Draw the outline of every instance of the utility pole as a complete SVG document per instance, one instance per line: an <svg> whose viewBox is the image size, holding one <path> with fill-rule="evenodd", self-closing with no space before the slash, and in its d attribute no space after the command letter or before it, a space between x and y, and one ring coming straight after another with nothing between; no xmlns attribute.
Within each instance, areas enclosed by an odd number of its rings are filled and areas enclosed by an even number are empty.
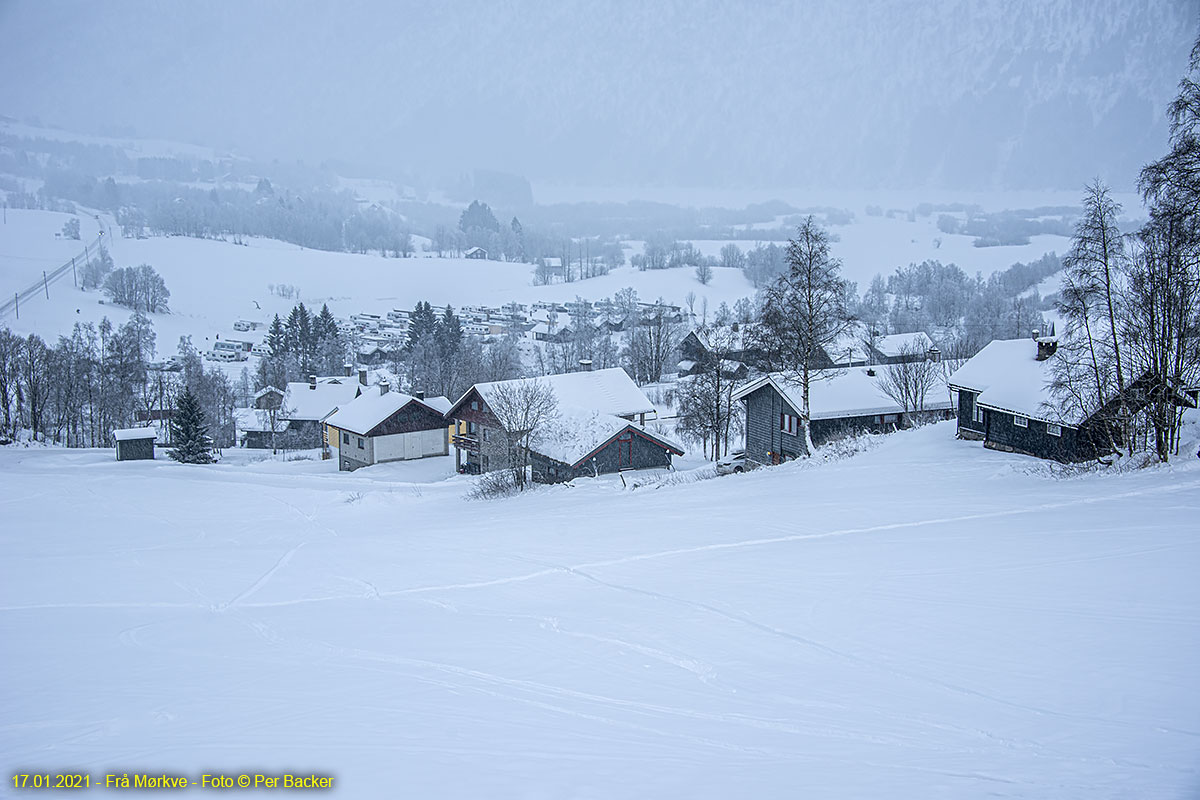
<svg viewBox="0 0 1200 800"><path fill-rule="evenodd" d="M19 293L14 293L14 302L16 314L16 319L20 320L19 319Z"/></svg>
<svg viewBox="0 0 1200 800"><path fill-rule="evenodd" d="M47 276L45 271L43 271L44 288L47 300L49 299L48 290L48 283Z"/></svg>
<svg viewBox="0 0 1200 800"><path fill-rule="evenodd" d="M75 257L72 257L71 262L73 274L73 283L76 289L78 287L76 270Z"/></svg>

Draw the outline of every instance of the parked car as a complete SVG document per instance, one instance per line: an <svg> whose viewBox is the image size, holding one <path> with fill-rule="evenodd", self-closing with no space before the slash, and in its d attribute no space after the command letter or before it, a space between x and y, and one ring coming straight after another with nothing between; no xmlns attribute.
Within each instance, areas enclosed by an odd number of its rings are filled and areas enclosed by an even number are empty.
<svg viewBox="0 0 1200 800"><path fill-rule="evenodd" d="M718 475L725 475L749 471L759 466L755 462L748 460L744 451L735 451L728 454L717 462L716 471Z"/></svg>

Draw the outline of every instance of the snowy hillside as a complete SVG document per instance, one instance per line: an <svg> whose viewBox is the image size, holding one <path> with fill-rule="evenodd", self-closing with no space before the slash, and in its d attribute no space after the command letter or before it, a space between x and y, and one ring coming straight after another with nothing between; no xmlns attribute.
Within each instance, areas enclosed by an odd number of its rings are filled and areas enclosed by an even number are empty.
<svg viewBox="0 0 1200 800"><path fill-rule="evenodd" d="M112 460L112 451L0 448L5 525L0 526L0 615L8 654L0 760L11 766L181 773L257 771L332 774L337 797L640 797L1171 798L1195 791L1200 712L1194 666L1200 661L1196 459L1124 476L1052 478L1043 463L955 441L952 423L894 435L866 454L830 464L796 464L687 485L623 492L616 481L587 481L494 503L465 502L466 478L431 481L431 460L338 475L335 462L228 462L209 467Z"/></svg>
<svg viewBox="0 0 1200 800"><path fill-rule="evenodd" d="M153 316L160 353L173 353L179 336L191 335L198 346L235 334L230 325L238 318L268 322L275 313L285 316L297 300L272 294L269 286L297 286L302 301L317 308L325 302L337 316L410 307L419 300L428 300L437 306L573 300L577 295L596 301L626 287L634 287L642 299L682 303L689 292L696 293L698 314L706 298L711 312L755 291L739 270L715 269L711 284L701 286L691 268L643 271L624 266L600 278L534 287L532 264L446 258L383 259L378 256L319 251L269 239L247 239L245 245L183 237L124 239L112 219L103 215L110 251L118 267L149 263L162 275L171 293L171 314ZM861 215L853 224L835 227L834 253L843 259L845 276L864 288L875 273L887 274L899 266L930 259L959 263L968 274L989 274L1019 261L1031 261L1050 251L1064 252L1070 240L1059 236L1039 236L1025 246L977 248L969 236L941 234L931 218L919 217L914 221ZM40 279L42 270L51 270L82 252L83 242L54 238L71 215L56 212L8 209L8 223L0 227L0 294L6 297ZM102 293L73 290L69 271L49 292L22 301L20 320L8 313L0 322L23 334L33 332L52 338L69 331L74 322L127 318L126 310L102 303ZM85 239L94 237L100 226L89 214L80 214ZM696 247L706 254L717 254L725 241L696 241ZM641 252L641 242L631 241L626 256ZM741 241L738 245L747 250L754 243Z"/></svg>

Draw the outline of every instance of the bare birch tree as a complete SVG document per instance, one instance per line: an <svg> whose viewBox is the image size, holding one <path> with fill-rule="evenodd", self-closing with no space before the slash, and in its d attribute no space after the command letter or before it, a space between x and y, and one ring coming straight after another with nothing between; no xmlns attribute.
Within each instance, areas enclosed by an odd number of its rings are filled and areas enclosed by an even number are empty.
<svg viewBox="0 0 1200 800"><path fill-rule="evenodd" d="M831 346L849 330L848 287L840 274L841 262L830 254L828 234L809 216L799 228L796 237L789 241L787 252L788 271L763 291L762 330L774 342L780 367L795 372L802 394L801 420L806 448L810 454L813 449L810 427L810 390L812 382L830 374L815 375L818 361Z"/></svg>

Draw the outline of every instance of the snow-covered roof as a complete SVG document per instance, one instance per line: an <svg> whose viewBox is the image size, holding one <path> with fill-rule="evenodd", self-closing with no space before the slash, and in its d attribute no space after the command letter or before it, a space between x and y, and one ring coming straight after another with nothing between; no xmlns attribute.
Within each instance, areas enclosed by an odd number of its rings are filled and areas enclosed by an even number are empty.
<svg viewBox="0 0 1200 800"><path fill-rule="evenodd" d="M884 392L879 385L886 367L855 367L841 370L813 371L810 383L810 417L815 420L904 413L903 406ZM747 384L736 391L732 399L739 400L766 385L772 385L796 411L802 409L802 386L795 373L772 373ZM945 382L939 375L925 395L924 411L952 409ZM874 370L875 375L868 374L868 369Z"/></svg>
<svg viewBox="0 0 1200 800"><path fill-rule="evenodd" d="M257 392L253 397L257 400L270 393L277 393L282 394L281 390L273 386L268 385Z"/></svg>
<svg viewBox="0 0 1200 800"><path fill-rule="evenodd" d="M136 428L116 429L112 431L113 438L117 441L124 441L144 439L157 439L157 429L150 427L140 427Z"/></svg>
<svg viewBox="0 0 1200 800"><path fill-rule="evenodd" d="M832 344L825 348L826 354L835 365L848 365L854 363L865 363L870 360L865 348L863 341L866 331L865 324L858 322L850 325L846 331Z"/></svg>
<svg viewBox="0 0 1200 800"><path fill-rule="evenodd" d="M339 383L318 381L314 389L308 382L289 382L281 404L282 415L288 419L300 421L321 420L341 406L347 404L357 396L361 385L356 380L344 379Z"/></svg>
<svg viewBox="0 0 1200 800"><path fill-rule="evenodd" d="M444 414L449 407L449 401L443 397L429 398L423 401L404 393L396 391L381 392L377 385L364 390L360 396L341 407L326 420L327 424L353 433L364 435L391 416L411 403L423 404L439 414Z"/></svg>
<svg viewBox="0 0 1200 800"><path fill-rule="evenodd" d="M270 412L264 409L250 408L235 408L233 412L236 430L247 432L271 432ZM280 433L287 430L290 423L282 418L277 418L275 424L275 433Z"/></svg>
<svg viewBox="0 0 1200 800"><path fill-rule="evenodd" d="M498 386L533 381L537 381L552 388L560 409L572 408L581 409L619 416L625 416L655 412L655 407L622 368L617 367L592 371L584 371L538 377L475 384L472 388L479 392L485 403L491 403ZM453 405L452 411L464 401L471 389Z"/></svg>
<svg viewBox="0 0 1200 800"><path fill-rule="evenodd" d="M886 357L897 357L907 352L924 354L935 345L931 338L923 331L896 334L880 337L875 341L875 348Z"/></svg>
<svg viewBox="0 0 1200 800"><path fill-rule="evenodd" d="M751 344L748 340L748 325L710 325L697 327L691 332L706 349L712 350L715 342L732 351L745 351Z"/></svg>
<svg viewBox="0 0 1200 800"><path fill-rule="evenodd" d="M682 456L683 450L679 445L624 419L608 414L573 408L560 408L558 415L537 429L531 441L531 450L551 459L575 467L600 446L628 428L662 444Z"/></svg>
<svg viewBox="0 0 1200 800"><path fill-rule="evenodd" d="M1055 356L1042 361L1037 361L1038 343L1030 338L996 340L991 342L950 376L949 383L952 387L979 393L976 402L989 407L1051 422L1069 424L1082 422L1079 418L1062 419L1050 387Z"/></svg>

